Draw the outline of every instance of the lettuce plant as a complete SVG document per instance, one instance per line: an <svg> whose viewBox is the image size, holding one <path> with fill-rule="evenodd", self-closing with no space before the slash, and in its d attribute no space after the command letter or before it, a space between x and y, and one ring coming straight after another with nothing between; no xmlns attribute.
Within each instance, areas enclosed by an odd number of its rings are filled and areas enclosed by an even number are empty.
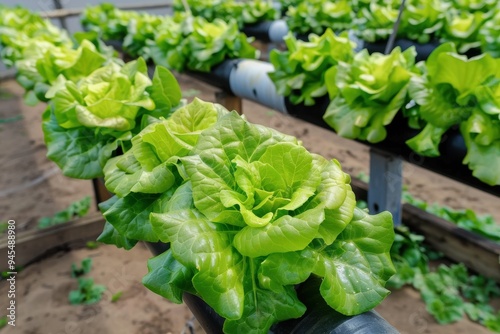
<svg viewBox="0 0 500 334"><path fill-rule="evenodd" d="M398 15L398 11L397 2L391 1L389 5L385 4L380 4L374 1L366 7L362 7L357 13L353 26L357 35L362 39L369 42L374 42L380 40L386 40L391 34Z"/></svg>
<svg viewBox="0 0 500 334"><path fill-rule="evenodd" d="M500 60L492 58L488 53L469 59L465 56L458 55L453 44L449 43L440 46L431 54L424 66L421 64L424 75L412 77L410 85L410 95L416 103L419 117L424 120L426 124L422 131L415 137L406 142L417 153L428 156L438 156L441 137L452 126L459 125L468 149L464 162L473 170L473 174L484 182L492 185L499 184L499 172L500 168L497 151L498 139L498 124L500 112Z"/></svg>
<svg viewBox="0 0 500 334"><path fill-rule="evenodd" d="M131 19L128 24L127 33L123 41L123 50L133 57L143 56L145 59L149 59L148 49L147 45L149 40L154 40L158 28L164 20L168 20L171 18L164 18L159 16L142 13L139 17Z"/></svg>
<svg viewBox="0 0 500 334"><path fill-rule="evenodd" d="M104 3L94 6L87 6L82 15L80 21L84 30L97 32L102 39L107 40L123 40L128 32L128 25L130 21L140 19L140 14L134 11L124 11L117 8L111 3Z"/></svg>
<svg viewBox="0 0 500 334"><path fill-rule="evenodd" d="M306 309L296 295L294 287L312 275L323 277L320 293L331 307L345 314L358 314L374 307L389 293L382 285L395 272L388 253L394 236L390 214L386 212L373 216L355 207L355 199L349 183L351 178L342 171L339 163L308 152L295 138L265 127L251 124L234 112L230 113L218 106L196 100L191 104L178 109L168 119L150 125L132 139L132 148L122 156L109 160L105 170L107 187L118 195L100 206L108 223L100 240L128 248L137 240L170 242L170 250L148 261L149 272L142 281L148 288L175 302L181 303L183 290L198 295L226 320L223 328L226 333L254 332L266 334L273 323L301 316Z"/></svg>
<svg viewBox="0 0 500 334"><path fill-rule="evenodd" d="M15 61L23 59L23 50L32 43L34 39L39 42L47 42L55 46L59 46L71 48L73 44L66 31L60 29L48 21L26 9L21 7L13 7L15 8L5 7L0 5L0 45L2 48L0 54L2 61L8 66L14 66Z"/></svg>
<svg viewBox="0 0 500 334"><path fill-rule="evenodd" d="M219 19L210 22L200 17L193 18L188 16L181 22L174 21L166 22L162 31L158 34L154 43L150 46L152 59L157 63L178 71L189 70L193 70L207 72L214 66L228 58L257 58L259 53L250 43L253 40L239 31L236 21L231 21L227 23Z"/></svg>
<svg viewBox="0 0 500 334"><path fill-rule="evenodd" d="M454 9L447 12L446 21L442 35L442 40L454 42L457 46L457 48L460 53L464 53L473 48L477 48L480 46L479 35L480 28L491 15L489 12L484 13L479 11L475 12L462 11L460 10Z"/></svg>
<svg viewBox="0 0 500 334"><path fill-rule="evenodd" d="M162 80L170 81L170 90L179 90L177 84L170 73L164 69L158 69L153 80L157 83L152 89L147 73L147 66L142 58L122 66L112 63L96 70L86 77L77 82L67 81L56 93L43 117L43 128L48 149L48 157L57 163L65 175L76 178L95 178L103 175L102 169L107 161L123 142L129 141L134 134L150 121L149 115L168 115L171 107L179 103L180 93L173 95L164 92ZM128 148L122 145L123 150Z"/></svg>
<svg viewBox="0 0 500 334"><path fill-rule="evenodd" d="M424 1L414 0L412 1L408 1L402 15L400 28L398 30L398 36L403 37L422 43L427 43L434 38L437 33L441 31L445 21L445 13L450 6L441 0L428 0Z"/></svg>
<svg viewBox="0 0 500 334"><path fill-rule="evenodd" d="M209 22L212 22L216 19L220 19L227 22L234 20L238 21L237 22L240 29L246 24L250 24L267 20L273 20L278 18L279 14L275 8L272 1L266 0L254 0L242 2L236 1L206 0L188 0L187 3L192 14L192 15L202 17ZM185 10L184 6L181 0L174 0L174 10L178 12L184 12Z"/></svg>
<svg viewBox="0 0 500 334"><path fill-rule="evenodd" d="M334 31L341 32L351 27L354 16L351 6L350 1L345 0L339 1L313 0L315 1L305 1L294 7L289 7L287 13L287 23L290 30L295 33L304 34L312 33L320 35L324 33L328 27Z"/></svg>
<svg viewBox="0 0 500 334"><path fill-rule="evenodd" d="M330 69L325 74L328 91L331 101L323 118L339 135L352 139L360 139L375 143L384 140L387 134L385 126L389 124L406 101L408 87L415 61L416 52L414 48L410 48L403 52L397 47L388 55L377 53L369 55L366 49L356 54L352 63L340 62L337 66Z"/></svg>
<svg viewBox="0 0 500 334"><path fill-rule="evenodd" d="M217 19L210 23L200 18L194 18L192 25L192 32L187 36L186 40L187 68L193 70L208 72L213 66L218 64L227 58L249 58L253 59L258 57L258 51L248 43L254 39L249 38L244 34L239 31L238 26L234 20L227 23L221 20Z"/></svg>
<svg viewBox="0 0 500 334"><path fill-rule="evenodd" d="M186 57L183 52L185 35L189 34L189 30L184 23L183 26L184 15L177 14L170 20L164 20L158 28L154 41L147 41L150 57L156 65L174 69L180 69L186 61Z"/></svg>
<svg viewBox="0 0 500 334"><path fill-rule="evenodd" d="M114 63L100 68L78 82L66 81L64 87L56 92L53 101L55 117L61 126L68 129L82 126L91 127L100 127L120 131L127 131L134 128L136 115L141 107L152 111L155 106L153 100L145 92L147 87L151 85L151 81L147 75L147 68L143 59L129 63L122 67Z"/></svg>
<svg viewBox="0 0 500 334"><path fill-rule="evenodd" d="M243 24L251 24L264 21L272 21L278 19L280 16L279 12L275 9L273 1L265 0L254 0L250 1L243 2L242 12L242 16Z"/></svg>
<svg viewBox="0 0 500 334"><path fill-rule="evenodd" d="M291 102L294 104L304 103L306 105L315 105L314 99L326 95L325 72L331 67L336 65L340 62L350 63L354 56L354 43L348 39L347 33L336 35L328 28L322 36L311 34L308 42L297 40L290 32L284 39L288 49L284 51L272 50L270 54L270 61L274 67L274 71L269 73L269 76L274 83L276 87L278 94L289 97Z"/></svg>
<svg viewBox="0 0 500 334"><path fill-rule="evenodd" d="M88 40L83 40L77 49L55 46L48 42L39 42L34 38L29 45L22 51L23 59L16 61L15 65L17 70L16 76L17 82L27 90L27 103L33 104L39 100L46 101L54 97L54 93L68 80L77 81L85 77L102 66L110 62L119 61L112 57L112 52L103 52L104 50L98 48Z"/></svg>
<svg viewBox="0 0 500 334"><path fill-rule="evenodd" d="M171 18L164 16L152 15L145 12L128 11L120 10L110 3L105 3L95 6L88 6L82 15L81 19L81 23L85 30L95 32L103 39L107 41L123 41L122 49L134 58L141 56L147 59L149 58L148 41L154 39L157 30L164 20L168 20Z"/></svg>

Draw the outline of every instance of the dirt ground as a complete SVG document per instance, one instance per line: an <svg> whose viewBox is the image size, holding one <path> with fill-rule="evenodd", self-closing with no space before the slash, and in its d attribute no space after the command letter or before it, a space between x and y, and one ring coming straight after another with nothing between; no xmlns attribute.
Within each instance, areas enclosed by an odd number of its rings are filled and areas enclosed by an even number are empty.
<svg viewBox="0 0 500 334"><path fill-rule="evenodd" d="M1 329L0 333L51 334L94 333L98 334L173 333L190 332L185 325L193 317L187 307L170 303L142 286L141 279L147 271L146 260L152 255L144 246L138 245L132 250L127 252L110 246L101 246L95 250L79 249L61 253L29 266L19 273L16 280L18 309L16 328L8 327ZM44 106L26 107L22 100L22 89L13 81L0 82L0 120L11 120L0 124L0 222L15 218L19 230L35 228L38 218L52 215L76 200L93 193L90 181L72 180L61 175L56 165L45 158L46 150L40 125ZM243 109L249 121L266 125L300 138L309 150L340 161L344 170L354 176L362 172L368 173L368 149L363 145L337 137L331 132L283 115L245 100ZM497 198L410 165L405 165L405 182L411 193L430 202L438 202L456 208L471 208L481 213L491 213L500 222L500 206ZM427 313L417 291L407 288L392 293L376 310L402 333L474 333L478 334L489 333L486 329L465 319L452 325L440 326ZM70 264L79 262L85 257L92 257L94 265L90 275L96 283L105 285L108 289L100 303L89 306L71 306L67 298L69 291L76 288L76 281L70 277ZM194 95L210 101L214 101L214 89L186 76L180 76L179 80L189 100ZM5 312L7 297L7 283L0 280L0 318ZM111 296L120 291L124 293L118 301L111 303ZM197 334L203 331L196 326L193 332ZM1 268L4 260L0 259Z"/></svg>

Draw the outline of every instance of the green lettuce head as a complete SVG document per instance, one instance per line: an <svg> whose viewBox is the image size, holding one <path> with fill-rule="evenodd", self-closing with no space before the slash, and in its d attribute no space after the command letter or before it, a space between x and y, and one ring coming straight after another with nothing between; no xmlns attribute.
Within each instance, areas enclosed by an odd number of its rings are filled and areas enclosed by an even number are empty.
<svg viewBox="0 0 500 334"><path fill-rule="evenodd" d="M313 105L316 103L315 99L327 95L327 87L325 81L325 72L330 68L337 65L340 62L351 62L354 56L354 48L355 44L349 40L347 32L336 35L331 29L327 29L324 34L320 36L313 34L309 34L309 41L298 40L291 32L284 39L288 49L285 51L272 50L270 54L270 61L274 67L274 71L268 74L275 85L278 94L288 97L293 104L303 103L306 105Z"/></svg>
<svg viewBox="0 0 500 334"><path fill-rule="evenodd" d="M456 43L459 52L464 53L471 49L480 47L481 44L479 34L481 26L492 17L492 12L479 12L481 11L471 12L462 10L452 9L446 13L446 21L443 32L442 41L448 41Z"/></svg>
<svg viewBox="0 0 500 334"><path fill-rule="evenodd" d="M273 323L301 316L306 309L296 295L294 286L315 275L323 278L320 293L328 304L339 312L351 315L366 311L379 303L389 292L382 285L395 272L388 253L394 236L391 216L387 212L374 216L355 208L355 198L349 184L351 178L341 170L337 161L331 161L309 152L294 138L265 127L251 124L233 112L222 116L215 125L204 130L188 155L180 158L179 173L184 179L183 183L173 187L174 191L165 193L168 199L149 216L153 231L162 242L170 242L170 250L150 260L148 266L150 271L143 281L148 288L176 302L182 302L182 290L198 295L225 318L224 333L267 333Z"/></svg>
<svg viewBox="0 0 500 334"><path fill-rule="evenodd" d="M47 42L56 46L62 46L70 48L73 44L66 31L62 30L54 25L48 20L43 19L41 16L21 7L12 8L0 6L0 43L1 47L0 56L3 62L8 66L13 66L16 60L20 60L24 58L23 53L24 48L31 44L34 38L38 42Z"/></svg>
<svg viewBox="0 0 500 334"><path fill-rule="evenodd" d="M15 62L17 70L16 79L27 91L28 96L32 95L32 105L39 100L43 101L47 101L53 98L56 92L60 90L68 80L75 82L87 76L91 73L107 63L113 58L111 54L106 55L88 40L83 40L78 48L56 46L51 43L32 39L30 43L23 51L23 59Z"/></svg>
<svg viewBox="0 0 500 334"><path fill-rule="evenodd" d="M393 30L393 28L398 16L398 8L399 2L393 1L389 1L389 4L382 4L376 1L371 1L369 5L361 7L354 22L353 26L357 35L362 39L369 42L375 42L381 40L385 40L389 37Z"/></svg>
<svg viewBox="0 0 500 334"><path fill-rule="evenodd" d="M140 59L121 67L115 63L111 63L95 71L86 78L75 83L71 81L64 82L43 117L43 129L48 150L48 157L59 165L65 176L85 179L102 177L105 164L120 146L124 152L130 147L130 138L149 124L157 122L160 117L168 117L173 109L178 106L181 98L180 88L174 77L167 69L158 67L153 77L153 86L146 74L147 69L144 60Z"/></svg>
<svg viewBox="0 0 500 334"><path fill-rule="evenodd" d="M107 222L98 240L129 249L139 240L170 243L170 250L148 261L149 272L142 281L149 289L177 303L181 303L184 290L199 296L225 319L224 333L267 333L273 323L302 316L306 308L297 297L294 286L314 275L324 278L319 292L331 307L344 314L353 315L373 308L390 292L382 286L395 271L388 254L394 237L391 215L386 212L373 216L355 207L355 198L349 183L351 178L341 170L339 163L308 152L295 138L265 127L248 123L244 118L219 106L195 99L192 103L175 110L169 118L150 124L132 139L132 146L124 155L110 159L105 167L106 187L118 195L99 205Z"/></svg>
<svg viewBox="0 0 500 334"><path fill-rule="evenodd" d="M480 104L482 108L494 107L497 99L488 87L495 78L500 77L500 61L487 54L471 58L458 54L455 46L451 43L446 43L434 50L425 63L420 65L424 74L420 76L414 76L411 80L409 90L410 96L416 103L419 117L425 121L426 125L421 133L406 142L415 152L428 156L439 156L439 145L442 135L451 127L469 119L474 109Z"/></svg>
<svg viewBox="0 0 500 334"><path fill-rule="evenodd" d="M56 93L53 101L55 116L61 127L68 129L82 126L100 128L123 132L134 129L136 117L140 109L154 110L155 104L146 90L152 83L147 74L147 67L145 61L141 58L136 61L131 62L122 67L113 63L98 69L87 77L78 82L66 81L64 87Z"/></svg>
<svg viewBox="0 0 500 334"><path fill-rule="evenodd" d="M387 135L385 126L389 124L406 101L408 87L414 65L416 53L413 47L402 52L398 46L388 55L377 53L369 55L366 49L356 54L352 63L339 62L338 66L329 69L325 74L327 86L331 101L323 118L339 135L352 139L361 139L374 143L382 141Z"/></svg>
<svg viewBox="0 0 500 334"><path fill-rule="evenodd" d="M303 146L299 145L294 137L287 136L267 128L251 125L235 114L229 114L217 126L204 132L201 137L191 156L181 159L192 184L195 206L212 221L242 227L241 235L250 235L266 231L277 227L284 228L292 222L302 226L300 236L288 245L279 247L302 248L318 234L319 225L324 221L324 209L335 210L343 203L347 195L348 176L341 171L337 163L328 161L307 151ZM246 249L239 249L246 255L255 257L265 255L256 250ZM316 207L317 196L328 199ZM231 142L242 144L230 145Z"/></svg>
<svg viewBox="0 0 500 334"><path fill-rule="evenodd" d="M449 8L449 4L440 0L412 0L407 3L401 19L401 26L398 31L399 31L398 36L406 37L412 40L416 40L420 43L428 43L433 38L436 33L440 32L443 26L445 17L446 10Z"/></svg>

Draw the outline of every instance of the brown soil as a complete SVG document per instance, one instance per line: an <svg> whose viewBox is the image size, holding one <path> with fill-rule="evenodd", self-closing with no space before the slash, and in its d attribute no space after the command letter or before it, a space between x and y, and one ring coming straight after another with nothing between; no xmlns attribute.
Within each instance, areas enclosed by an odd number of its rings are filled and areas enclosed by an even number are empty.
<svg viewBox="0 0 500 334"><path fill-rule="evenodd" d="M181 333L192 316L187 307L171 303L147 290L141 283L142 276L147 272L146 261L152 255L144 246L139 245L129 252L110 246L101 246L96 250L78 249L58 254L27 267L17 277L17 326L2 328L0 333L38 333L42 334L83 333L123 334L148 333ZM36 228L36 222L40 217L52 215L72 202L92 193L90 181L74 180L62 176L56 166L45 157L46 150L40 125L44 106L26 107L22 100L22 89L13 81L0 83L0 120L15 117L23 117L17 121L0 124L0 221L15 219L19 229ZM248 119L253 122L263 124L300 138L309 150L340 161L344 170L355 176L362 172L368 173L368 149L363 145L337 137L333 133L245 101L243 109ZM481 213L490 213L500 222L498 199L411 165L405 165L405 182L413 194L430 202L438 202L456 208L471 208ZM426 311L418 293L409 288L393 292L376 310L402 333L489 333L486 329L465 319L452 325L439 326ZM88 306L71 306L67 298L69 291L76 288L76 281L70 277L70 265L90 256L94 263L91 275L97 284L104 284L108 289L102 301L97 304ZM184 91L210 101L214 101L214 89L186 76L179 76ZM0 316L5 313L7 289L6 281L0 281ZM111 303L111 295L123 291L122 297L115 303ZM202 333L201 329L197 326L194 333Z"/></svg>

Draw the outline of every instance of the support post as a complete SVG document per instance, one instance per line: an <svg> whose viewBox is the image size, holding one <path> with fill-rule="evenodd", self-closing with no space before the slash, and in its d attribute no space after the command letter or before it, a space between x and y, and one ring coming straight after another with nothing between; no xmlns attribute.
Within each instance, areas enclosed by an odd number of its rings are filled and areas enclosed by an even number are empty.
<svg viewBox="0 0 500 334"><path fill-rule="evenodd" d="M96 179L92 179L92 181L95 197L97 208L99 211L98 204L105 201L113 196L111 192L106 188L104 183L104 179L100 178L94 178Z"/></svg>
<svg viewBox="0 0 500 334"><path fill-rule="evenodd" d="M243 114L242 105L242 100L241 98L236 96L231 93L224 91L218 91L220 92L216 92L215 96L216 102L220 104L230 111L234 110L239 113L238 114L242 115Z"/></svg>
<svg viewBox="0 0 500 334"><path fill-rule="evenodd" d="M397 226L401 224L402 210L401 198L402 196L402 159L393 155L372 148L370 151L370 176L368 196L368 206L371 213L378 213L382 211L389 211L393 216L394 225Z"/></svg>
<svg viewBox="0 0 500 334"><path fill-rule="evenodd" d="M68 31L67 22L66 23L66 18L61 16L59 19L61 26L64 30ZM60 0L53 0L55 9L59 10L63 9L63 6Z"/></svg>

